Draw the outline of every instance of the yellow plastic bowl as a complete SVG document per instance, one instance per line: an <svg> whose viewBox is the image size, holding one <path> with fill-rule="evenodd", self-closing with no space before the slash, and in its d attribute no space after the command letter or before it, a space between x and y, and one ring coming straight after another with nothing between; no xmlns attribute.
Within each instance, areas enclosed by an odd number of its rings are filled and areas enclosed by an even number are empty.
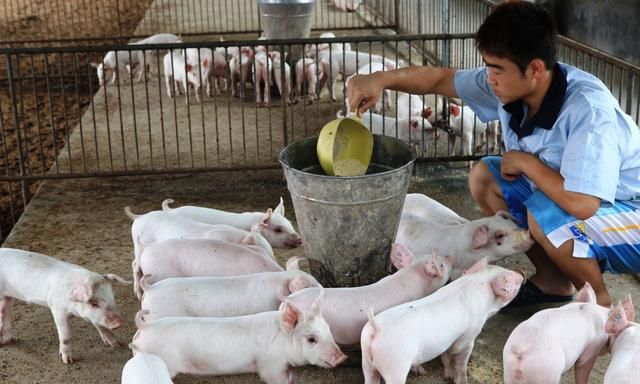
<svg viewBox="0 0 640 384"><path fill-rule="evenodd" d="M340 118L329 122L322 129L319 135L316 148L319 161L321 166L327 175L334 176L361 176L365 174L369 165L371 159L373 146L373 137L371 132L367 127L363 125L360 119L353 115L353 117Z"/></svg>

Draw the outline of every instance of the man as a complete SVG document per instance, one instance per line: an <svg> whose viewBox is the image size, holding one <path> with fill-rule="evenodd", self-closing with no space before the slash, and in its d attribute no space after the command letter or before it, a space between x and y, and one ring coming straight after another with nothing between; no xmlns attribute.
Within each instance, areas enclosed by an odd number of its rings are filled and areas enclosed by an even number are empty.
<svg viewBox="0 0 640 384"><path fill-rule="evenodd" d="M527 254L537 271L523 286L512 305L520 305L571 300L573 292L588 281L594 287L599 305L610 305L611 301L601 272L628 273L640 272L640 130L630 117L624 113L605 85L592 75L556 61L556 33L552 17L541 7L527 2L516 1L501 4L484 21L476 36L476 45L487 67L468 70L426 67L413 67L352 78L348 86L350 109L363 111L375 104L382 87L417 94L435 93L460 98L484 121L500 119L506 151L502 157L492 156L484 158L473 167L469 176L470 192L486 215L508 209L533 236L537 243Z"/></svg>

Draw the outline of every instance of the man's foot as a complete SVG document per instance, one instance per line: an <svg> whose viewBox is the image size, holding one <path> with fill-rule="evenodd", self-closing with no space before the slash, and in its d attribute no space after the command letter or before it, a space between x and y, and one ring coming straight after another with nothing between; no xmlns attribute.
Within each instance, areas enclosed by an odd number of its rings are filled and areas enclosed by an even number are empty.
<svg viewBox="0 0 640 384"><path fill-rule="evenodd" d="M547 294L541 291L531 280L527 280L521 287L515 298L506 306L508 308L531 305L545 303L553 303L568 302L573 300L573 295L561 295Z"/></svg>

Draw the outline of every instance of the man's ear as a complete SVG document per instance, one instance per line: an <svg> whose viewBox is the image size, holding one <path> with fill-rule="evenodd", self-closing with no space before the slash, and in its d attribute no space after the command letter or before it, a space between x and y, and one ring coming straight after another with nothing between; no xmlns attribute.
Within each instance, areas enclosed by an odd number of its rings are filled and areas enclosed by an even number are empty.
<svg viewBox="0 0 640 384"><path fill-rule="evenodd" d="M543 60L539 59L532 59L527 68L532 77L538 80L540 79L542 75L547 69L545 64Z"/></svg>

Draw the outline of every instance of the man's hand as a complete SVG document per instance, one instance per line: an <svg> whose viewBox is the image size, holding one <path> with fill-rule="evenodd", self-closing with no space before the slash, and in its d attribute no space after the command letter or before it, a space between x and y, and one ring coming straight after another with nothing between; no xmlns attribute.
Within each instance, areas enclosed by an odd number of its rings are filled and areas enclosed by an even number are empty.
<svg viewBox="0 0 640 384"><path fill-rule="evenodd" d="M501 163L501 176L506 180L513 181L519 176L524 175L532 182L546 195L568 213L580 219L586 219L592 216L600 206L600 199L594 196L576 192L566 191L564 187L564 179L559 172L547 165L534 155L525 152L517 151L507 151L503 156Z"/></svg>
<svg viewBox="0 0 640 384"><path fill-rule="evenodd" d="M528 176L525 171L527 165L531 165L531 162L539 162L539 159L533 155L525 152L517 151L509 151L503 154L501 164L501 175L505 180L512 181L522 175Z"/></svg>
<svg viewBox="0 0 640 384"><path fill-rule="evenodd" d="M350 78L347 83L348 95L349 103L348 107L350 111L356 111L359 116L361 116L364 112L377 103L385 87L379 74L383 74L383 72L377 72L369 75L356 75ZM359 107L359 111L355 110Z"/></svg>

